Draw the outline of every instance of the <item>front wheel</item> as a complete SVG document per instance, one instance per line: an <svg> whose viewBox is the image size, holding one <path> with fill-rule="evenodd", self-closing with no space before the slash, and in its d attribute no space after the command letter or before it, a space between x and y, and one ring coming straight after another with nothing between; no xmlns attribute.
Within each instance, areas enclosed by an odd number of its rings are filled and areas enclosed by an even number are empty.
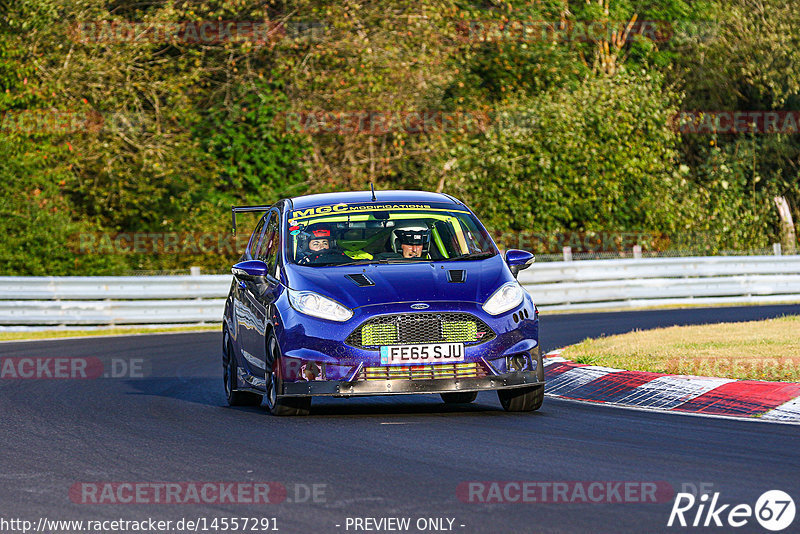
<svg viewBox="0 0 800 534"><path fill-rule="evenodd" d="M278 393L282 388L282 384L278 370L280 367L280 349L276 339L274 333L270 333L267 343L267 369L265 378L266 394L266 405L268 410L272 415L279 416L301 416L309 414L312 399L310 396L298 397L279 397Z"/></svg>
<svg viewBox="0 0 800 534"><path fill-rule="evenodd" d="M528 412L538 410L542 405L544 398L544 384L539 386L497 390L498 397L504 410L508 412Z"/></svg>
<svg viewBox="0 0 800 534"><path fill-rule="evenodd" d="M237 380L238 368L231 343L228 341L224 347L225 352L223 355L223 377L227 401L230 406L257 406L261 404L262 400L262 396L253 392L245 391L237 391Z"/></svg>

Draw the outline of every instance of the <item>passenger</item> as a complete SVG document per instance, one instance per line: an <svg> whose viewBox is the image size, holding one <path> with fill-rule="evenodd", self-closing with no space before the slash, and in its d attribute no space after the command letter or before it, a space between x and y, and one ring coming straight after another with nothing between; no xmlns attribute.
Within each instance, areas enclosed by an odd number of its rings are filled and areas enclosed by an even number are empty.
<svg viewBox="0 0 800 534"><path fill-rule="evenodd" d="M430 232L428 228L419 227L421 228L413 228L399 229L395 230L396 240L394 247L397 253L399 253L403 258L408 259L428 257L427 251L430 241Z"/></svg>

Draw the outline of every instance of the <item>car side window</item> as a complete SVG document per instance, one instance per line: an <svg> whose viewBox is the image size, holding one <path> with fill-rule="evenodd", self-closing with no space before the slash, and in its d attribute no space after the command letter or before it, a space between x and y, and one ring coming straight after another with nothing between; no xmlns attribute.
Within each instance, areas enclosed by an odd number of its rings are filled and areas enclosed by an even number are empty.
<svg viewBox="0 0 800 534"><path fill-rule="evenodd" d="M264 237L258 251L257 259L260 259L266 263L268 267L268 272L274 275L276 264L278 251L280 247L279 220L279 213L276 211L272 211L269 216L269 219Z"/></svg>
<svg viewBox="0 0 800 534"><path fill-rule="evenodd" d="M265 223L267 217L261 217L256 227L251 236L247 249L250 258L256 258L256 254L262 241L262 236Z"/></svg>

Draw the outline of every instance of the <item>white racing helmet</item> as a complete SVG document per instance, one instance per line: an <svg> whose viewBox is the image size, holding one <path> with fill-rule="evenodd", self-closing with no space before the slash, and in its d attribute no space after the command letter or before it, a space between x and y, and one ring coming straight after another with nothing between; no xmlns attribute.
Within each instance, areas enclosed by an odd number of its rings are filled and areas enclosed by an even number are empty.
<svg viewBox="0 0 800 534"><path fill-rule="evenodd" d="M415 245L423 245L423 254L427 254L430 246L430 229L425 225L421 223L406 224L399 226L392 231L391 241L394 252L402 254L402 244Z"/></svg>

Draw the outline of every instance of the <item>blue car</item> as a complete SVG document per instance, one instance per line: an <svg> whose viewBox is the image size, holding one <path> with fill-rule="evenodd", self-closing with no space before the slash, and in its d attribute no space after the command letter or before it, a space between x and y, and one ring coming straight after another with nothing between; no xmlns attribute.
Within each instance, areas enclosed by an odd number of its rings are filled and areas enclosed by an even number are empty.
<svg viewBox="0 0 800 534"><path fill-rule="evenodd" d="M544 374L538 338L538 310L515 276L534 261L532 253L509 249L503 257L482 224L466 205L449 195L415 191L370 191L312 195L282 200L271 206L233 207L234 232L237 212L264 211L240 260L232 269L234 279L226 302L223 323L223 364L226 395L230 405L259 405L263 399L273 415L308 415L313 396L341 397L410 394L439 394L445 403L471 403L480 391L495 390L505 411L536 411L543 404Z"/></svg>

